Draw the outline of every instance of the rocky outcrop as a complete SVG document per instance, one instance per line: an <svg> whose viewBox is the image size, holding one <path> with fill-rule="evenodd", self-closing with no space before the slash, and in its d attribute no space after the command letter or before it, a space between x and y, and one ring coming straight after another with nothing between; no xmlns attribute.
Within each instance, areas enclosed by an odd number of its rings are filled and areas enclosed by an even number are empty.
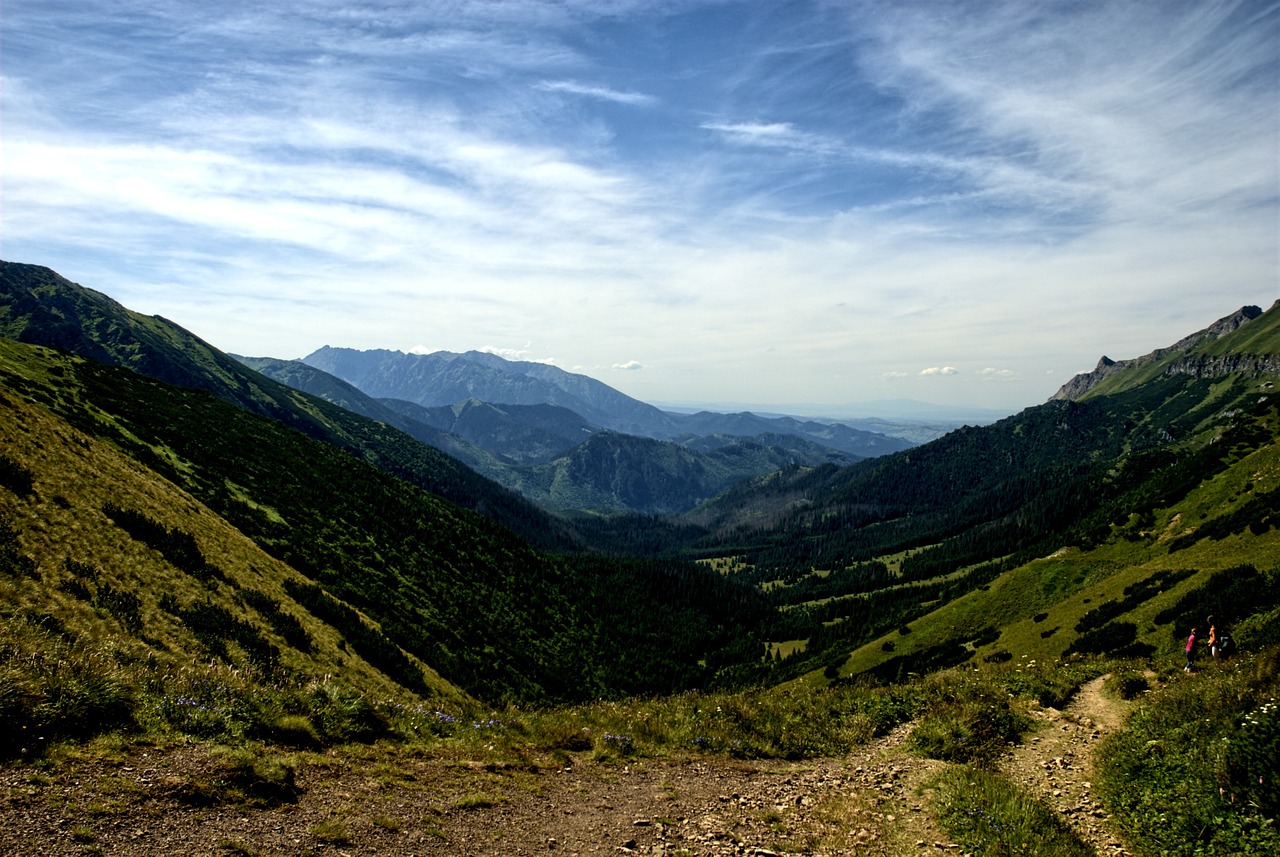
<svg viewBox="0 0 1280 857"><path fill-rule="evenodd" d="M1157 349L1144 356L1128 360L1116 361L1104 355L1092 372L1077 375L1064 384L1050 400L1077 400L1111 376L1121 372L1168 360L1162 371L1166 375L1189 375L1199 378L1215 378L1234 373L1257 374L1280 372L1280 355L1262 355L1236 354L1217 356L1191 353L1234 332L1248 322L1263 314L1258 306L1246 306L1232 314L1166 348Z"/></svg>

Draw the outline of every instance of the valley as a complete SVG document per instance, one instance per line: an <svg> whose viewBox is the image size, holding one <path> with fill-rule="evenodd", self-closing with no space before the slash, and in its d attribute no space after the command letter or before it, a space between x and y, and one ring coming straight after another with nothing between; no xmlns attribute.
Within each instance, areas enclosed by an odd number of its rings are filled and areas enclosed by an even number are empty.
<svg viewBox="0 0 1280 857"><path fill-rule="evenodd" d="M201 848L223 853L476 854L615 851L671 855L913 853L1265 853L1274 844L1280 608L1280 308L1246 307L1146 357L1103 362L1048 401L988 425L960 427L922 445L837 424L749 415L669 414L553 368L480 354L418 356L323 349L302 362L228 356L164 318L142 316L36 265L0 265L0 738L6 799L0 848L74 854ZM1212 614L1239 654L1183 674L1181 643Z"/></svg>

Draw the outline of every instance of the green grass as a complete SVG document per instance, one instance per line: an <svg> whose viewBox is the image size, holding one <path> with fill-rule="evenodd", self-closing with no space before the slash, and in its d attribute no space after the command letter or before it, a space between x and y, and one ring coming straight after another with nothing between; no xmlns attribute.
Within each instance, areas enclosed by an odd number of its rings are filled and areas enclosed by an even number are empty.
<svg viewBox="0 0 1280 857"><path fill-rule="evenodd" d="M1000 775L968 766L953 766L942 771L931 784L938 792L934 805L942 826L964 849L990 857L1012 857L1026 855L1041 857L1093 857L1095 850L1082 841L1055 812Z"/></svg>
<svg viewBox="0 0 1280 857"><path fill-rule="evenodd" d="M506 798L501 795L485 792L471 792L458 797L454 802L454 808L464 810L469 810L489 808L500 805L506 802Z"/></svg>
<svg viewBox="0 0 1280 857"><path fill-rule="evenodd" d="M332 845L350 845L353 841L351 834L345 822L341 819L331 818L316 824L308 830L313 836L322 842Z"/></svg>
<svg viewBox="0 0 1280 857"><path fill-rule="evenodd" d="M1280 810L1280 667L1280 649L1273 647L1268 652L1241 656L1224 664L1207 662L1191 676L1174 672L1168 687L1146 694L1121 731L1107 740L1100 752L1099 791L1133 851L1141 855L1246 854L1280 854L1280 833L1274 825Z"/></svg>

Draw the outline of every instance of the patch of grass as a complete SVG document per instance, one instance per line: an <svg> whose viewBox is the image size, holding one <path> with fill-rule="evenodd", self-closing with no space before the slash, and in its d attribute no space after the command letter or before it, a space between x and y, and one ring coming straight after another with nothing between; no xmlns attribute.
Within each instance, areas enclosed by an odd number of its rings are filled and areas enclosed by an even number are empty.
<svg viewBox="0 0 1280 857"><path fill-rule="evenodd" d="M507 799L502 795L480 792L472 792L456 798L453 805L456 809L467 810L490 808L505 803Z"/></svg>
<svg viewBox="0 0 1280 857"><path fill-rule="evenodd" d="M211 755L208 769L192 776L174 792L178 799L197 805L235 804L253 806L269 806L294 802L298 796L295 767L291 760L252 746L238 748L218 747Z"/></svg>
<svg viewBox="0 0 1280 857"><path fill-rule="evenodd" d="M989 765L1032 724L1029 718L1009 705L1009 701L981 692L933 707L913 730L909 739L909 747L927 757L956 762L971 762L982 765Z"/></svg>
<svg viewBox="0 0 1280 857"><path fill-rule="evenodd" d="M41 754L51 741L66 739L85 739L104 732L135 727L136 694L108 649L83 644L50 617L48 623L26 615L0 616L0 757Z"/></svg>
<svg viewBox="0 0 1280 857"><path fill-rule="evenodd" d="M1104 691L1119 699L1126 700L1133 700L1150 689L1150 682L1146 675L1140 670L1130 667L1115 670L1106 680L1103 686Z"/></svg>
<svg viewBox="0 0 1280 857"><path fill-rule="evenodd" d="M290 746L304 748L314 748L321 745L321 738L313 724L307 717L299 715L286 715L277 721L273 730L273 737L280 742Z"/></svg>
<svg viewBox="0 0 1280 857"><path fill-rule="evenodd" d="M1056 813L1001 776L970 766L951 766L940 773L931 784L938 790L934 806L942 827L967 850L992 857L1011 857L1030 854L1040 857L1093 857L1095 850L1082 841Z"/></svg>
<svg viewBox="0 0 1280 857"><path fill-rule="evenodd" d="M400 820L386 816L379 815L369 819L374 826L389 832L397 832L402 828L402 823Z"/></svg>
<svg viewBox="0 0 1280 857"><path fill-rule="evenodd" d="M316 824L309 829L310 834L324 843L332 845L350 845L353 840L345 822L341 819L331 818Z"/></svg>

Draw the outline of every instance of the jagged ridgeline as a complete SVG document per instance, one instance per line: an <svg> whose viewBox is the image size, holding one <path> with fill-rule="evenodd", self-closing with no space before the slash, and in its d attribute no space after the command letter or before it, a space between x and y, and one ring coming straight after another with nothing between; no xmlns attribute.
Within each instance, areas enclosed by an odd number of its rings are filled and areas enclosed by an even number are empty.
<svg viewBox="0 0 1280 857"><path fill-rule="evenodd" d="M0 340L0 405L7 415L0 453L0 515L5 527L5 608L8 618L72 640L103 635L120 639L133 658L211 657L218 661L299 675L338 674L361 690L459 698L454 686L485 700L537 702L672 691L733 679L740 665L757 663L762 649L750 629L767 611L762 598L748 587L682 561L647 561L591 556L568 558L538 551L501 524L374 466L348 443L325 443L207 393L154 380L128 369L11 340ZM384 426L347 421L349 435L366 438L393 431ZM318 401L289 390L283 401L325 413Z"/></svg>

